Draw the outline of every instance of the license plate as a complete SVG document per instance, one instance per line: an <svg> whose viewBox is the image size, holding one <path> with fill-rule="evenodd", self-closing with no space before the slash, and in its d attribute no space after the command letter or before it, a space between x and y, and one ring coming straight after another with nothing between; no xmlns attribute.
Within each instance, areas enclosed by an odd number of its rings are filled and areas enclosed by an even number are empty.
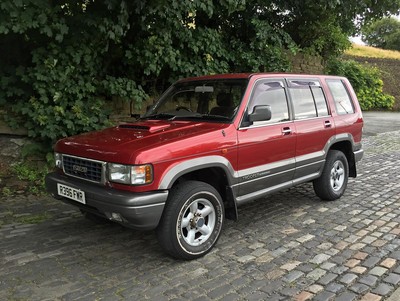
<svg viewBox="0 0 400 301"><path fill-rule="evenodd" d="M61 196L63 196L75 201L79 202L83 204L86 204L85 195L86 194L82 191L78 189L73 188L62 184L57 183L58 193Z"/></svg>

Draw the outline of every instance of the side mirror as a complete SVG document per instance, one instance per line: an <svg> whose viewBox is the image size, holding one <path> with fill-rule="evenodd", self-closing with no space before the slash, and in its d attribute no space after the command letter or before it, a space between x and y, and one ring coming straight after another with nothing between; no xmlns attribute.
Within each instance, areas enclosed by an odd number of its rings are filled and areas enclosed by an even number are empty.
<svg viewBox="0 0 400 301"><path fill-rule="evenodd" d="M268 105L258 105L253 108L253 112L249 114L249 120L250 122L261 121L266 121L270 120L272 115L271 111L271 107Z"/></svg>

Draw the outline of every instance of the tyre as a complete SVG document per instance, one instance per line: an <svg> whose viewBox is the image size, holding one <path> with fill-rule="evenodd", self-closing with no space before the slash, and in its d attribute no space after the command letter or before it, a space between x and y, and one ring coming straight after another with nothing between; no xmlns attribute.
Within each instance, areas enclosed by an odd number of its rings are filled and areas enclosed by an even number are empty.
<svg viewBox="0 0 400 301"><path fill-rule="evenodd" d="M344 193L347 187L349 171L349 167L347 159L343 152L336 150L329 150L323 171L321 175L318 179L314 180L313 185L315 193L319 197L323 200L332 201L340 198Z"/></svg>
<svg viewBox="0 0 400 301"><path fill-rule="evenodd" d="M220 235L222 229L224 217L224 206L220 195L216 189L207 183L196 181L188 181L177 185L171 190L161 219L156 231L159 242L165 252L174 257L180 259L189 260L198 258L208 253L216 243Z"/></svg>

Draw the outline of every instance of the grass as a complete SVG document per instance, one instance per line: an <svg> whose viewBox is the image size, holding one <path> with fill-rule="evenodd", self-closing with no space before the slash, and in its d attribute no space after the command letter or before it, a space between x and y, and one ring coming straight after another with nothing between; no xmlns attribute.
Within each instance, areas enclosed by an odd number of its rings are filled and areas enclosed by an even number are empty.
<svg viewBox="0 0 400 301"><path fill-rule="evenodd" d="M348 50L344 53L351 56L366 57L376 58L395 59L400 60L400 51L398 51L386 50L369 46L365 46L354 44L353 44L351 49Z"/></svg>
<svg viewBox="0 0 400 301"><path fill-rule="evenodd" d="M2 217L0 221L0 229L1 229L3 225L12 224L39 224L49 220L52 219L53 216L47 212L34 214L28 214L18 215L11 211L4 211Z"/></svg>
<svg viewBox="0 0 400 301"><path fill-rule="evenodd" d="M37 224L41 223L50 219L52 217L47 213L39 213L41 214L37 214L26 216L22 216L15 218L15 222L23 224Z"/></svg>

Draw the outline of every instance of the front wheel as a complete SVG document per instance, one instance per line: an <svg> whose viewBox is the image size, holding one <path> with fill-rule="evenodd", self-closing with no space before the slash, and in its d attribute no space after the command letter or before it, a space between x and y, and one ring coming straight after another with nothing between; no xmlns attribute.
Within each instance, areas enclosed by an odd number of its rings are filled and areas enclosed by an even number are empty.
<svg viewBox="0 0 400 301"><path fill-rule="evenodd" d="M216 189L207 183L196 181L189 181L179 184L171 190L162 218L156 231L159 242L165 251L170 255L176 258L188 260L198 258L208 253L216 243L218 239L223 225L224 215L224 206L220 195Z"/></svg>
<svg viewBox="0 0 400 301"><path fill-rule="evenodd" d="M346 157L343 152L336 150L331 150L328 154L323 171L321 175L318 179L314 180L313 185L315 193L323 200L332 201L340 198L344 193L346 189L348 181L349 169L348 162Z"/></svg>

